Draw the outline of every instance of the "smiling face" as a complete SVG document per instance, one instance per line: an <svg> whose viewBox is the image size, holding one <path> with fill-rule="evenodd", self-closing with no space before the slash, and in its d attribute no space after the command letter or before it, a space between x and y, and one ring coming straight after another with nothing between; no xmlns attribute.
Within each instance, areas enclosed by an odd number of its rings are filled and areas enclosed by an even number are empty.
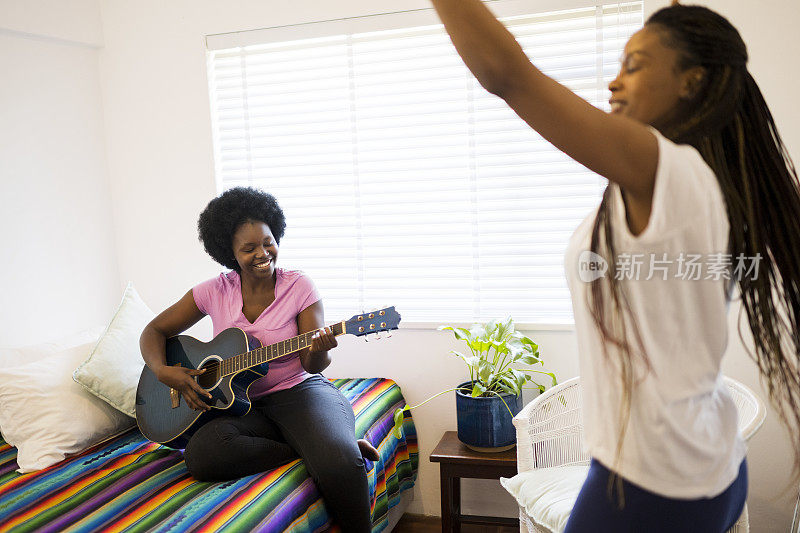
<svg viewBox="0 0 800 533"><path fill-rule="evenodd" d="M268 225L261 221L248 220L240 225L236 230L233 236L233 253L239 265L241 276L252 276L257 279L271 278L274 274L278 251L278 245Z"/></svg>
<svg viewBox="0 0 800 533"><path fill-rule="evenodd" d="M665 45L662 40L664 30L648 25L634 34L625 46L620 72L608 86L612 94L610 99L611 113L623 115L652 126L660 130L680 119L698 89L704 72L701 67L694 67L681 71L679 65L680 55L678 51Z"/></svg>

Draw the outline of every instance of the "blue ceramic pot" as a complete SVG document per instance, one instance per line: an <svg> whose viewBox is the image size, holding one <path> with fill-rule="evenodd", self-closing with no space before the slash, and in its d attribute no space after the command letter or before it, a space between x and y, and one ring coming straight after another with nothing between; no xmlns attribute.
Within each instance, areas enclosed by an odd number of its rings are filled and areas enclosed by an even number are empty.
<svg viewBox="0 0 800 533"><path fill-rule="evenodd" d="M515 429L512 423L512 416L517 414L522 408L522 395L515 396L507 393L501 395L508 407L501 401L500 396L476 397L471 397L472 382L465 382L458 387L467 389L471 392L462 392L456 389L456 401L458 436L459 440L471 448L481 451L500 451L512 447L516 441Z"/></svg>

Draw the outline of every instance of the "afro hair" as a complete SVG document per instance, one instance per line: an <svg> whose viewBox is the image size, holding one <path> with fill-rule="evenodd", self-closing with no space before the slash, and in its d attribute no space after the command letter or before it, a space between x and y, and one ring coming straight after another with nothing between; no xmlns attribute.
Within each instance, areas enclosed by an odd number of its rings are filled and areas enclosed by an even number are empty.
<svg viewBox="0 0 800 533"><path fill-rule="evenodd" d="M285 215L273 195L251 187L236 187L226 191L210 201L199 217L198 224L199 239L203 244L206 251L215 261L226 267L238 272L240 268L233 253L233 236L240 225L248 220L261 221L269 227L278 245L285 232Z"/></svg>

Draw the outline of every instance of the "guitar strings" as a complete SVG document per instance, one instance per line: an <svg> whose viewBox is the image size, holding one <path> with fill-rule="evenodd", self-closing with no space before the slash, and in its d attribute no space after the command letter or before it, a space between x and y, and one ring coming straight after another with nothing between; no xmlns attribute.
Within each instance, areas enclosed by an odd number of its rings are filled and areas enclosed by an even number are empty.
<svg viewBox="0 0 800 533"><path fill-rule="evenodd" d="M309 346L307 345L300 347L301 340L307 343L313 339L314 331L310 331L297 336L293 338L282 341L266 346L262 346L241 354L236 355L221 361L214 359L204 366L200 367L208 372L213 372L215 379L219 379L246 369L246 368L239 369L234 366L234 371L222 374L221 363L237 358L272 347L284 346L284 353L270 356L267 351L262 355L267 355L266 359L260 363L248 364L247 368L251 368L258 365L289 354ZM346 333L345 329L342 325L342 332L336 332L336 327L344 322L331 326L336 336ZM293 342L296 338L298 342L298 348L293 350ZM258 353L259 359L263 353ZM286 352L286 343L289 349ZM381 324L382 328L386 324Z"/></svg>
<svg viewBox="0 0 800 533"><path fill-rule="evenodd" d="M214 360L199 369L204 369L208 372L214 372L215 376L222 377L220 370L221 365L219 360ZM275 346L282 344L288 343L291 350L291 342L295 339L287 339L266 347L263 346L245 353L251 353L257 350L261 350L270 346ZM304 341L309 342L314 333L313 331L299 335L294 338L298 339L298 345L301 338L305 337ZM288 354L298 350L292 350L276 356L269 357L263 362L268 362L273 359L274 359ZM244 353L242 354L238 354L225 360L226 361L245 355ZM225 374L226 376L230 374Z"/></svg>

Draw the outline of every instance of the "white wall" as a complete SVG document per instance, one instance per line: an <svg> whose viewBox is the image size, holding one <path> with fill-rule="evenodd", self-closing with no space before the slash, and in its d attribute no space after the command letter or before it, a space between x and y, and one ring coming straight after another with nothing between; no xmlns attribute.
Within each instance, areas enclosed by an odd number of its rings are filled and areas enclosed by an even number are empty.
<svg viewBox="0 0 800 533"><path fill-rule="evenodd" d="M100 96L98 56L102 37L99 3L93 0L75 1L69 9L56 0L50 1L0 1L0 125L0 174L2 197L0 247L3 257L0 267L3 304L0 308L0 344L9 345L35 343L107 323L115 302L121 296L112 224Z"/></svg>
<svg viewBox="0 0 800 533"><path fill-rule="evenodd" d="M101 0L105 46L101 54L101 77L117 246L121 279L134 281L148 304L156 310L167 306L197 282L215 274L219 268L207 258L197 240L195 226L198 213L215 193L211 133L203 36L209 34L428 7L424 0L407 0L400 5L392 0L261 2L242 0L223 4L209 0L140 1ZM390 340L367 344L344 337L328 375L351 376L388 376L399 382L409 403L419 402L432 392L453 386L466 375L457 360L447 354L456 345L446 333L421 330L401 330ZM793 0L773 0L764 4L738 0L713 0L711 5L729 15L741 29L753 53L751 65L778 120L790 151L800 154L800 117L791 91L794 73L788 58L796 58L800 39L794 31L800 19ZM753 531L785 531L791 519L792 495L778 493L788 481L789 445L771 413L766 425L752 441L750 454L751 488L750 501ZM438 400L414 412L420 441L420 473L412 513L439 514L438 466L426 460L444 430L456 428L453 398ZM575 335L568 332L531 332L549 365L562 380L578 374ZM495 483L477 481L464 484L464 510L480 514L515 514L515 506ZM751 385L766 397L734 332L725 371ZM206 324L195 327L194 333L208 337L211 328ZM667 3L645 0L647 12ZM775 11L767 17L760 12L767 6ZM737 314L735 306L731 313L732 324Z"/></svg>

